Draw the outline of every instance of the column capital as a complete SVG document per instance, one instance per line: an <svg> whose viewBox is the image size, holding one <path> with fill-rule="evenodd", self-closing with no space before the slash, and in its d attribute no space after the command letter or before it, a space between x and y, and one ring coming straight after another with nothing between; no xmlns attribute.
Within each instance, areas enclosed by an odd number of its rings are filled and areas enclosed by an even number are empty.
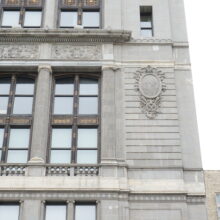
<svg viewBox="0 0 220 220"><path fill-rule="evenodd" d="M52 73L52 69L51 65L47 64L42 64L44 65L39 65L38 68L38 72L43 71L41 70L45 70L51 73Z"/></svg>
<svg viewBox="0 0 220 220"><path fill-rule="evenodd" d="M116 72L120 70L122 68L119 66L114 65L110 66L102 66L102 71L109 70Z"/></svg>

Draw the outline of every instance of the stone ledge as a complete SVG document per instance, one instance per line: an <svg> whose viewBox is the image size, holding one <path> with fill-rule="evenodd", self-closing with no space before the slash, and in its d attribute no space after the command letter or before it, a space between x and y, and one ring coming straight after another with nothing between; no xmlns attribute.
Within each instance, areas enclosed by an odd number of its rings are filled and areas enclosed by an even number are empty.
<svg viewBox="0 0 220 220"><path fill-rule="evenodd" d="M131 32L123 30L91 29L50 29L52 30L44 29L28 29L14 28L12 29L0 29L0 42L43 42L52 43L61 42L65 43L72 42L86 42L97 43L101 42L121 43L129 41L131 38Z"/></svg>

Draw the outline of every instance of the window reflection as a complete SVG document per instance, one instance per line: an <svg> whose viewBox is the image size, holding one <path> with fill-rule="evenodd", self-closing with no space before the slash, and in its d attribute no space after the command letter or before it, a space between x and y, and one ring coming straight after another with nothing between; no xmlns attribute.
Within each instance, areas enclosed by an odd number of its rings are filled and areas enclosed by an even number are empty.
<svg viewBox="0 0 220 220"><path fill-rule="evenodd" d="M20 11L10 11L4 10L3 13L2 22L2 26L5 27L20 27L21 25L19 23Z"/></svg>
<svg viewBox="0 0 220 220"><path fill-rule="evenodd" d="M84 78L80 79L80 92L79 90L80 95L98 95L98 80L90 79L82 79Z"/></svg>
<svg viewBox="0 0 220 220"><path fill-rule="evenodd" d="M74 101L72 97L57 97L55 98L54 109L54 114L61 114L59 115L72 114L73 112L73 101Z"/></svg>
<svg viewBox="0 0 220 220"><path fill-rule="evenodd" d="M77 12L69 11L61 11L60 18L60 27L70 27L72 28L77 25Z"/></svg>
<svg viewBox="0 0 220 220"><path fill-rule="evenodd" d="M76 205L75 208L75 220L96 220L96 206L94 205L87 205L81 204L83 205Z"/></svg>
<svg viewBox="0 0 220 220"><path fill-rule="evenodd" d="M97 129L95 128L82 128L78 129L78 145L77 143L78 148L97 148Z"/></svg>
<svg viewBox="0 0 220 220"><path fill-rule="evenodd" d="M0 207L0 218L3 220L18 220L19 218L19 205L13 204L1 204Z"/></svg>
<svg viewBox="0 0 220 220"><path fill-rule="evenodd" d="M66 205L46 205L46 211L45 220L66 220Z"/></svg>
<svg viewBox="0 0 220 220"><path fill-rule="evenodd" d="M79 100L79 114L86 115L91 115L98 114L98 98L94 97L80 97Z"/></svg>
<svg viewBox="0 0 220 220"><path fill-rule="evenodd" d="M99 28L100 26L100 13L98 12L83 12L83 27L88 28Z"/></svg>
<svg viewBox="0 0 220 220"><path fill-rule="evenodd" d="M8 148L7 162L10 163L26 163L28 158L29 139L30 135L30 129L22 128L14 128L10 129L9 143Z"/></svg>
<svg viewBox="0 0 220 220"><path fill-rule="evenodd" d="M42 12L40 11L26 11L25 14L24 23L24 27L39 27L41 26L41 22Z"/></svg>

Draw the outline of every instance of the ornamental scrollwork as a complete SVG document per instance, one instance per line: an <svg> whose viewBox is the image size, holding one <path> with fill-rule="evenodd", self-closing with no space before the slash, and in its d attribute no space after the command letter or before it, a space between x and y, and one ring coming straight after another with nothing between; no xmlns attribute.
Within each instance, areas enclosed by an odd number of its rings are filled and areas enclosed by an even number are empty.
<svg viewBox="0 0 220 220"><path fill-rule="evenodd" d="M161 97L162 93L166 90L166 86L164 82L165 76L165 74L161 71L156 68L150 67L152 66L148 66L140 69L136 72L135 76L136 84L135 82L135 87L136 89L139 93L140 101L140 105L143 112L149 119L153 119L157 116L161 101Z"/></svg>

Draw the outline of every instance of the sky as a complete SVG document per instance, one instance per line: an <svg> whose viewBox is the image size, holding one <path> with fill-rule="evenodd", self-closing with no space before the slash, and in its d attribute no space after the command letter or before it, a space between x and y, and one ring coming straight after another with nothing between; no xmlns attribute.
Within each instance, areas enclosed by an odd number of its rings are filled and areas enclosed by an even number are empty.
<svg viewBox="0 0 220 220"><path fill-rule="evenodd" d="M220 62L220 0L184 0L189 42L190 46L190 54L192 66L192 72L195 96L197 117L199 130L200 143L202 154L203 168L206 170L220 170L220 69L218 65Z"/></svg>

